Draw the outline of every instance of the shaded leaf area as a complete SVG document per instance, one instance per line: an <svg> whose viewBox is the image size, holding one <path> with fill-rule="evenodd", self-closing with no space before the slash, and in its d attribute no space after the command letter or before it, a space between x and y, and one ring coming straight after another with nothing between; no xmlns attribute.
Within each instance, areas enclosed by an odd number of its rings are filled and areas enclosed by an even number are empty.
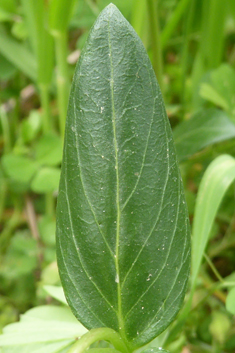
<svg viewBox="0 0 235 353"><path fill-rule="evenodd" d="M206 100L207 100L219 107L223 109L232 117L234 122L235 114L235 72L233 67L227 64L221 64L217 69L209 71L202 80L200 87L200 96Z"/></svg>
<svg viewBox="0 0 235 353"><path fill-rule="evenodd" d="M213 144L235 138L235 125L231 121L226 113L217 109L214 108L200 111L187 121L183 122L176 127L173 132L176 150L179 161L183 161L204 148Z"/></svg>
<svg viewBox="0 0 235 353"><path fill-rule="evenodd" d="M149 59L139 38L114 5L110 5L100 15L90 34L75 72L70 98L68 117L65 136L65 145L57 213L57 248L59 269L66 297L76 317L89 329L104 326L116 329L131 348L145 344L164 330L176 315L183 301L189 270L189 237L187 213L180 174L178 169L172 135L159 88Z"/></svg>

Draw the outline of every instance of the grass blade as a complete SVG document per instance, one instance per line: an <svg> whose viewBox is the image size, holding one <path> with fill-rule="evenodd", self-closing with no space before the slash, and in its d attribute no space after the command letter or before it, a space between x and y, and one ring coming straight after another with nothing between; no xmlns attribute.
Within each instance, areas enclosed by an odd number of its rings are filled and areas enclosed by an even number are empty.
<svg viewBox="0 0 235 353"><path fill-rule="evenodd" d="M192 234L192 280L191 285L193 290L195 286L196 280L200 267L205 249L208 242L211 229L217 212L224 195L231 184L235 179L235 159L228 155L221 155L214 160L209 166L206 171L200 184L195 209L195 213Z"/></svg>
<svg viewBox="0 0 235 353"><path fill-rule="evenodd" d="M37 77L37 64L35 56L22 44L21 44L15 40L10 36L2 31L0 31L0 50L1 54L7 58L10 62L27 76L34 81L36 81Z"/></svg>

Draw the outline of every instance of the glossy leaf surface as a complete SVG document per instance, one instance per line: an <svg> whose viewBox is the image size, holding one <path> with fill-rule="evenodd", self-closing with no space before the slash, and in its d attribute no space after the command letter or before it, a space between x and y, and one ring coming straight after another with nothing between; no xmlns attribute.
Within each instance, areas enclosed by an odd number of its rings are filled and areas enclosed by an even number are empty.
<svg viewBox="0 0 235 353"><path fill-rule="evenodd" d="M131 348L142 346L159 334L167 327L176 315L183 301L189 270L189 236L187 212L181 179L176 159L172 136L160 90L151 65L143 45L133 29L113 4L102 12L91 31L75 72L70 98L65 138L65 144L57 211L57 249L59 270L67 299L76 317L89 329L106 326L118 331L122 337Z"/></svg>

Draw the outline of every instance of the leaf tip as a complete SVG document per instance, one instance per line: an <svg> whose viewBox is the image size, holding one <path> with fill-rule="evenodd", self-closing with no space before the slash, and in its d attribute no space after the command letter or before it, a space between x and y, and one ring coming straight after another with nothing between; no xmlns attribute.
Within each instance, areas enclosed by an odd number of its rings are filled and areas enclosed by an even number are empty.
<svg viewBox="0 0 235 353"><path fill-rule="evenodd" d="M111 16L115 13L121 14L118 8L112 3L110 3L110 4L106 6L102 12L102 14L108 15Z"/></svg>

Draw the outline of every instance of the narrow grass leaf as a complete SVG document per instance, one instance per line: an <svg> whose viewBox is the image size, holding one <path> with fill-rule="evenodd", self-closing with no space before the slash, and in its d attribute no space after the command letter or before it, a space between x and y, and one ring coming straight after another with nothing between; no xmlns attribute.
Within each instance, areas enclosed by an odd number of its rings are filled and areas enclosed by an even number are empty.
<svg viewBox="0 0 235 353"><path fill-rule="evenodd" d="M192 288L194 288L196 280L202 260L205 249L208 242L211 229L217 212L224 195L231 184L235 179L235 159L228 155L222 155L218 157L210 164L205 173L199 187L196 203L192 233Z"/></svg>
<svg viewBox="0 0 235 353"><path fill-rule="evenodd" d="M53 37L49 34L48 29L47 16L48 18L47 6L44 0L30 1L32 0L22 0L22 3L26 17L26 22L28 30L30 40L35 53L37 57L38 66L37 79L38 84L49 85L51 82L53 70L54 58L54 48Z"/></svg>
<svg viewBox="0 0 235 353"><path fill-rule="evenodd" d="M66 297L76 317L89 329L106 326L119 332L123 339L132 349L144 345L163 331L172 321L182 305L189 272L190 245L188 219L181 177L177 163L172 134L159 87L147 54L138 36L114 5L110 4L101 14L91 31L76 69L71 91L66 129L64 153L57 211L57 250L59 270Z"/></svg>
<svg viewBox="0 0 235 353"><path fill-rule="evenodd" d="M21 44L8 35L2 31L0 31L0 53L4 56L16 67L32 80L36 81L37 75L37 63L34 55L22 44Z"/></svg>

